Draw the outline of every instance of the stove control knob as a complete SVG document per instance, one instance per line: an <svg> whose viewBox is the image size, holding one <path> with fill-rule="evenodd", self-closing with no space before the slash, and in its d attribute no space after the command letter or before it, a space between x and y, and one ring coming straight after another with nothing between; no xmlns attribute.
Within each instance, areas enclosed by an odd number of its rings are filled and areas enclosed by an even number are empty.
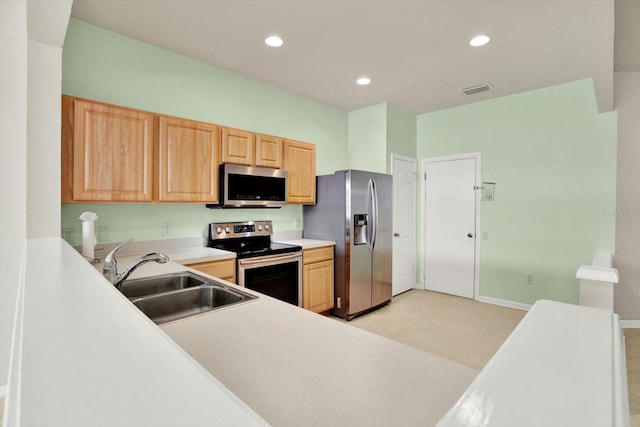
<svg viewBox="0 0 640 427"><path fill-rule="evenodd" d="M231 230L230 227L226 226L228 227L225 227L225 231L226 233L230 233Z"/></svg>
<svg viewBox="0 0 640 427"><path fill-rule="evenodd" d="M262 225L258 225L258 231L262 231L263 228Z"/></svg>
<svg viewBox="0 0 640 427"><path fill-rule="evenodd" d="M219 225L217 228L216 226L216 232L217 234L221 234L222 233L222 229Z"/></svg>
<svg viewBox="0 0 640 427"><path fill-rule="evenodd" d="M268 231L270 227L269 227L268 223L267 225L266 223L264 227L266 231Z"/></svg>

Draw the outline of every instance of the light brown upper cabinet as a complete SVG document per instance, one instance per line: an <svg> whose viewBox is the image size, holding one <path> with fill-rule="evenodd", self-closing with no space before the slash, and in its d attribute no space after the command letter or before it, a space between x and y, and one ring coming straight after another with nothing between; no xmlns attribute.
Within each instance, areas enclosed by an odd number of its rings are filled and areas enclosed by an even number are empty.
<svg viewBox="0 0 640 427"><path fill-rule="evenodd" d="M279 169L283 169L283 140L284 139L268 135L258 134L256 136L256 155L255 166L268 167Z"/></svg>
<svg viewBox="0 0 640 427"><path fill-rule="evenodd" d="M152 200L153 160L153 114L103 103L62 96L62 203L87 201L106 202L143 202Z"/></svg>
<svg viewBox="0 0 640 427"><path fill-rule="evenodd" d="M223 127L221 141L221 163L230 163L251 166L255 166L255 134L251 132L231 128Z"/></svg>
<svg viewBox="0 0 640 427"><path fill-rule="evenodd" d="M223 127L221 135L221 163L230 163L251 166L268 167L280 169L283 167L283 139L277 137L250 132L237 129Z"/></svg>
<svg viewBox="0 0 640 427"><path fill-rule="evenodd" d="M151 202L218 203L219 163L230 163L288 170L289 179L288 202L292 204L315 204L315 177L316 145L181 118L171 117L94 101L62 95L61 186L61 203L112 202Z"/></svg>
<svg viewBox="0 0 640 427"><path fill-rule="evenodd" d="M160 116L158 120L159 161L158 174L158 200L170 202L197 202L218 203L218 155L220 144L220 134L219 127L210 124L179 118Z"/></svg>
<svg viewBox="0 0 640 427"><path fill-rule="evenodd" d="M289 187L288 202L294 204L315 204L316 198L316 148L314 144L284 139L284 169L288 171L288 178Z"/></svg>

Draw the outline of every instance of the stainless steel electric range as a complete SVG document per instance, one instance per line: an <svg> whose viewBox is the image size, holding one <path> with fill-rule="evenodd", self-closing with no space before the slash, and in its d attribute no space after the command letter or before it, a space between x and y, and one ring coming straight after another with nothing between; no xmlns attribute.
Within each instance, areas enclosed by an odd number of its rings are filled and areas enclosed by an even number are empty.
<svg viewBox="0 0 640 427"><path fill-rule="evenodd" d="M235 252L237 257L236 266L238 285L242 286L298 306L302 306L302 246L271 242L272 229L272 221L247 221L242 222L211 223L209 226L208 247Z"/></svg>

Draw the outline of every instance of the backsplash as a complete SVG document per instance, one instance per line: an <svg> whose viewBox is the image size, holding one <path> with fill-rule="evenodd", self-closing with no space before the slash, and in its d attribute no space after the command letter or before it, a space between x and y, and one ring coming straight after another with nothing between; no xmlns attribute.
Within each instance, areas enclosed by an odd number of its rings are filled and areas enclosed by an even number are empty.
<svg viewBox="0 0 640 427"><path fill-rule="evenodd" d="M259 220L272 220L275 233L302 230L302 205L290 205L277 209L210 209L198 204L157 204L61 204L61 236L72 245L79 245L81 241L81 222L79 218L83 211L91 211L96 213L99 219L95 223L95 233L99 244L122 242L127 240L142 241L206 236L207 231L206 226L211 222Z"/></svg>

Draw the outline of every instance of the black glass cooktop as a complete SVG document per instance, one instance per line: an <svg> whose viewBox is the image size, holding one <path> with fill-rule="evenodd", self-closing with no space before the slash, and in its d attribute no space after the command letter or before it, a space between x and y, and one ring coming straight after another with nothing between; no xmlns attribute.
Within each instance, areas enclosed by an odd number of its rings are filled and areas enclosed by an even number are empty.
<svg viewBox="0 0 640 427"><path fill-rule="evenodd" d="M280 254L293 252L297 252L302 250L301 246L272 242L269 236L256 236L258 237L238 238L232 238L217 240L210 240L208 246L218 249L234 252L237 254L237 258L246 258Z"/></svg>

